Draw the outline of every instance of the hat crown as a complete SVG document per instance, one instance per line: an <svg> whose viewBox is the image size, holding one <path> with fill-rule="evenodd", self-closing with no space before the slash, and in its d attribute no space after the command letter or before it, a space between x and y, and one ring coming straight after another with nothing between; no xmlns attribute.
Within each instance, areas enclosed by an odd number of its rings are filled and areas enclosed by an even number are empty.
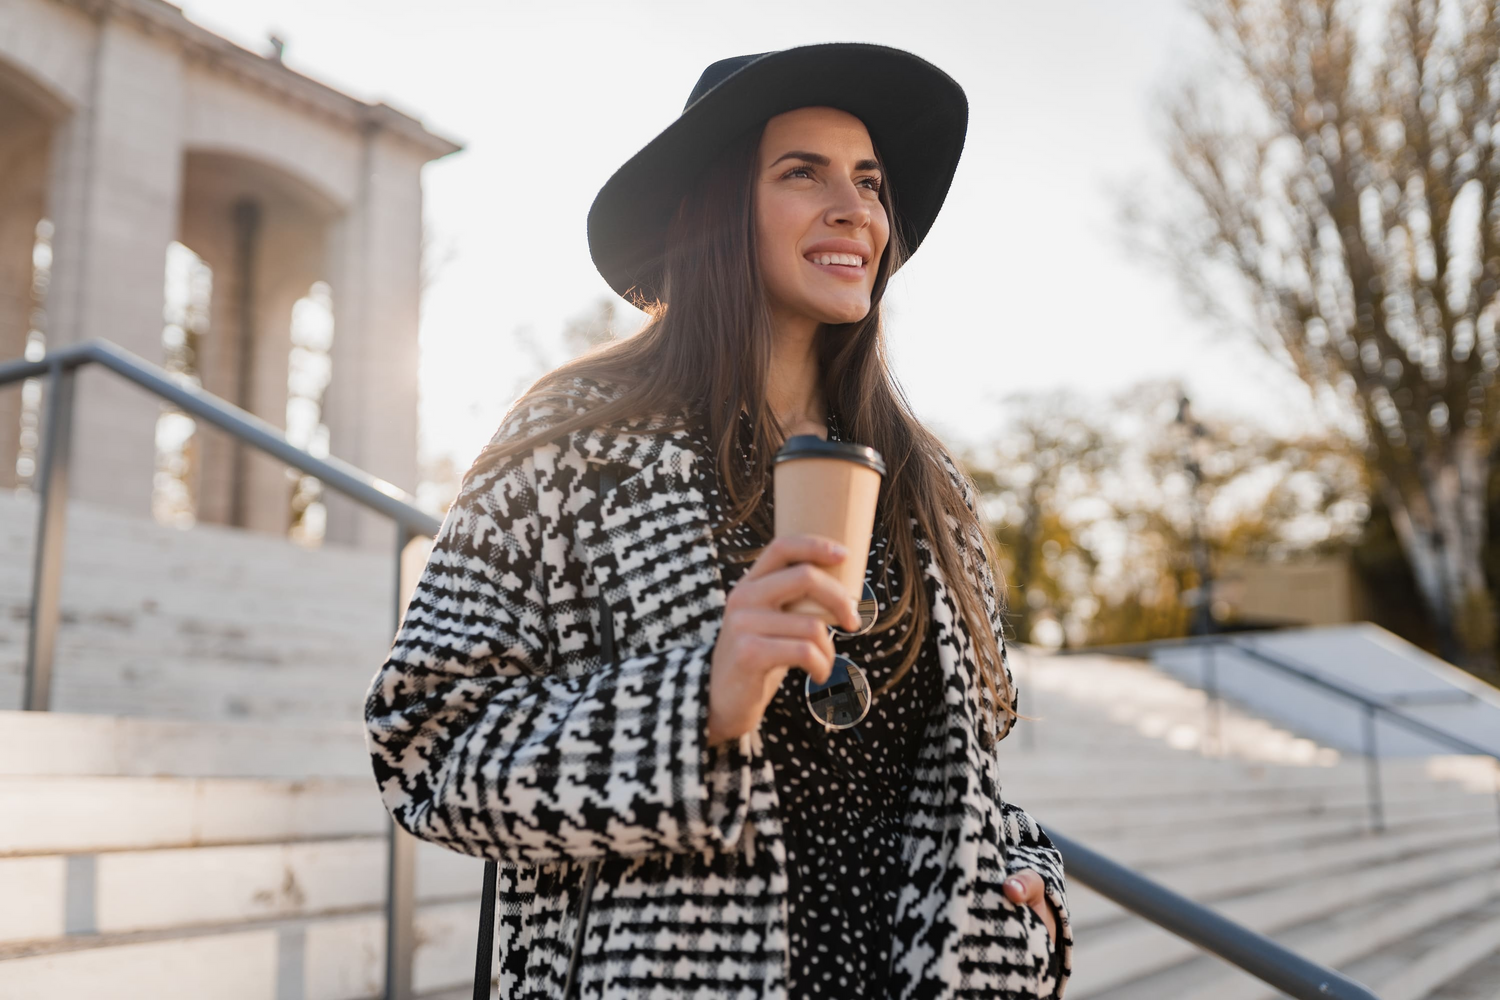
<svg viewBox="0 0 1500 1000"><path fill-rule="evenodd" d="M748 64L771 53L758 53L724 58L711 64L704 70L692 91L684 107L684 111L721 82Z"/></svg>

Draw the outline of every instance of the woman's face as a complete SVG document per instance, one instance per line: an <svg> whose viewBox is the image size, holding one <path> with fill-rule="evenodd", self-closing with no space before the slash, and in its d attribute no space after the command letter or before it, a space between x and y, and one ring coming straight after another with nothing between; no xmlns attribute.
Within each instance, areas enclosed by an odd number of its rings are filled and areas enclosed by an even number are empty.
<svg viewBox="0 0 1500 1000"><path fill-rule="evenodd" d="M869 313L876 274L889 234L889 221L878 195L882 177L868 132L860 119L845 111L826 107L801 107L768 120L759 146L755 220L758 264L769 295L772 312L778 320L802 317L819 323L838 324L858 321Z"/></svg>

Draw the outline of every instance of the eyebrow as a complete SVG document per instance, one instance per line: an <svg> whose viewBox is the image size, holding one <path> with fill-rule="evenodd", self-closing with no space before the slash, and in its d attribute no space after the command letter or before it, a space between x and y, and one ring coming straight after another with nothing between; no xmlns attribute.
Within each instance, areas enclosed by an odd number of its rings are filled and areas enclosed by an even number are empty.
<svg viewBox="0 0 1500 1000"><path fill-rule="evenodd" d="M796 159L812 163L821 166L828 166L831 162L827 156L807 151L789 151L781 156L770 165L774 166L785 160ZM856 162L853 169L860 170L880 170L880 163L874 159L866 159Z"/></svg>

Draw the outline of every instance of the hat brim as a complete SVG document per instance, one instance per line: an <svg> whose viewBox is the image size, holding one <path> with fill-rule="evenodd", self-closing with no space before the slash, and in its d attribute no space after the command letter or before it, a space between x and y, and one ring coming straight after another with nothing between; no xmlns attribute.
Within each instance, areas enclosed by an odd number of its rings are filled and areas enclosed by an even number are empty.
<svg viewBox="0 0 1500 1000"><path fill-rule="evenodd" d="M749 127L798 107L827 106L842 109L862 119L874 142L895 192L897 220L909 251L915 251L931 227L947 195L964 144L968 115L967 98L958 83L932 64L904 50L866 43L825 43L771 52L743 66L706 92L611 176L597 195L588 216L589 251L606 282L624 298L659 299L668 226L683 195L724 146Z"/></svg>

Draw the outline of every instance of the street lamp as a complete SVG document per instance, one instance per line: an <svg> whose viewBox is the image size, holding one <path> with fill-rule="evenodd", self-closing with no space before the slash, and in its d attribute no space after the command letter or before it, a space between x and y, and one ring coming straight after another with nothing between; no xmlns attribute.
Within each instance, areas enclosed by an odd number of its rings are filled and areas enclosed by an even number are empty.
<svg viewBox="0 0 1500 1000"><path fill-rule="evenodd" d="M1202 463L1211 447L1207 437L1209 431L1202 423L1190 416L1190 400L1184 393L1179 400L1176 422L1190 437L1187 448L1184 452L1183 463L1192 483L1189 500L1193 552L1199 579L1197 599L1191 635L1209 635L1215 631L1212 610L1212 579L1208 549L1201 528L1202 513L1201 490L1203 480Z"/></svg>
<svg viewBox="0 0 1500 1000"><path fill-rule="evenodd" d="M1210 637L1215 631L1212 609L1212 580L1208 550L1201 528L1202 513L1201 492L1203 477L1202 465L1211 447L1205 426L1189 415L1189 398L1184 393L1179 400L1176 423L1190 437L1182 459L1192 483L1189 504L1193 548L1199 583L1191 634ZM1217 673L1214 641L1203 642L1202 677L1206 700L1205 737L1202 746L1206 753L1211 742L1218 754L1228 751L1223 736L1222 705L1218 696Z"/></svg>

